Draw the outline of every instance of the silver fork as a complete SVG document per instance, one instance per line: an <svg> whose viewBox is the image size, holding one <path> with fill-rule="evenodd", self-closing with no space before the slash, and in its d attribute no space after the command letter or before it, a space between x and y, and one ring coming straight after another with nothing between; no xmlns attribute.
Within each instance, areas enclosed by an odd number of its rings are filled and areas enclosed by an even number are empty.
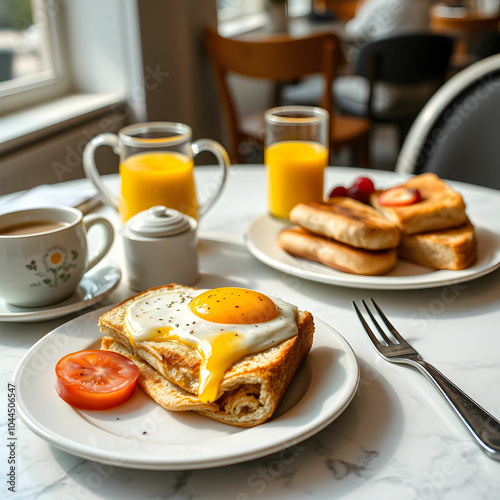
<svg viewBox="0 0 500 500"><path fill-rule="evenodd" d="M379 340L373 332L357 306L355 302L351 302L368 336L376 350L388 362L408 364L416 368L425 375L433 383L440 393L465 425L483 451L490 457L496 460L500 460L500 422L481 407L433 366L423 360L419 354L397 331L373 299L370 300L393 337L392 340L377 321L364 300L362 302L371 320L377 329L383 341Z"/></svg>

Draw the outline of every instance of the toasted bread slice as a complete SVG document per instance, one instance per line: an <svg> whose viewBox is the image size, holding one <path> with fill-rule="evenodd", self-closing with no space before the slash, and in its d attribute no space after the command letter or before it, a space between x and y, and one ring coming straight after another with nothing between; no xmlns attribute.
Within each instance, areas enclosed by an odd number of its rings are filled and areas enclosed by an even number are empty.
<svg viewBox="0 0 500 500"><path fill-rule="evenodd" d="M381 206L378 202L378 197L384 191L377 191L370 196L370 203L388 219L396 223L400 228L403 234L412 234L456 227L463 225L467 220L464 202L461 195L455 191L446 183L433 173L425 173L414 177L398 186L418 190L422 199L414 204L402 206Z"/></svg>
<svg viewBox="0 0 500 500"><path fill-rule="evenodd" d="M290 219L297 224L313 233L328 237L354 247L372 250L378 250L396 247L399 241L400 231L397 224L387 219L371 207L356 200L343 197L333 197L326 203L309 202L297 204L290 213Z"/></svg>
<svg viewBox="0 0 500 500"><path fill-rule="evenodd" d="M430 232L412 235L403 235L398 249L399 255L404 259L416 263L437 269L460 270L469 267L473 262L476 256L477 250L477 244L473 226L469 221L465 224L457 228L441 231Z"/></svg>
<svg viewBox="0 0 500 500"><path fill-rule="evenodd" d="M276 346L259 353L250 354L237 361L224 376L220 384L217 399L210 403L202 402L197 395L201 360L199 355L190 347L175 341L165 341L161 342L145 341L136 344L135 349L131 344L124 323L126 309L134 300L147 296L152 296L166 288L172 288L179 285L168 285L143 292L125 301L101 316L99 323L103 336L101 348L122 353L136 363L140 371L139 383L145 392L164 408L174 411L183 411L192 410L212 419L228 424L243 427L251 427L262 423L271 417L284 395L295 374L312 346L314 330L313 316L308 312L300 312L297 323L298 334Z"/></svg>
<svg viewBox="0 0 500 500"><path fill-rule="evenodd" d="M367 250L353 247L326 237L318 236L299 227L293 227L282 230L278 238L278 243L284 250L292 255L323 264L327 266L347 273L365 275L379 275L387 273L397 263L397 252L395 248L383 250Z"/></svg>

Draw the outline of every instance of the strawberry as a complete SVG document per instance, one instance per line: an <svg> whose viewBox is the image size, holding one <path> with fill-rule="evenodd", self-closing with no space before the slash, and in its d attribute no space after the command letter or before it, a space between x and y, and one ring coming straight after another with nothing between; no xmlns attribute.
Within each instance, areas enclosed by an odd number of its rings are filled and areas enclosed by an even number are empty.
<svg viewBox="0 0 500 500"><path fill-rule="evenodd" d="M333 197L346 197L347 195L347 189L343 186L336 186L331 192L329 196L330 198Z"/></svg>
<svg viewBox="0 0 500 500"><path fill-rule="evenodd" d="M416 189L401 187L397 187L386 190L378 196L378 204L381 206L403 206L413 204L418 202L421 200L421 196L418 190Z"/></svg>
<svg viewBox="0 0 500 500"><path fill-rule="evenodd" d="M366 195L367 197L375 191L374 183L373 182L370 178L366 177L359 177L355 181L354 180L353 187L358 187L360 191Z"/></svg>

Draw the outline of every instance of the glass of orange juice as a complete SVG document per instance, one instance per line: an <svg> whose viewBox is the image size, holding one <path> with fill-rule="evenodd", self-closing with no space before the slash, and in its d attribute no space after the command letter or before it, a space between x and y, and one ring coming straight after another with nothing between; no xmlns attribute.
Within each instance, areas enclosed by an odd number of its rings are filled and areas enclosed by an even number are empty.
<svg viewBox="0 0 500 500"><path fill-rule="evenodd" d="M208 139L191 142L192 132L190 127L182 123L166 122L152 122L130 125L120 130L118 134L102 134L92 139L85 147L83 161L86 176L93 181L105 202L119 211L123 223L136 214L155 206L164 206L181 212L197 219L205 213L215 202L221 194L225 184L230 163L227 153L218 142ZM216 189L210 189L211 194L205 200L199 201L197 197L194 175L194 158L200 151L208 151L214 154L222 174L218 179ZM102 145L109 145L120 157L120 171L121 189L120 196L116 196L102 181L95 163L95 149Z"/></svg>
<svg viewBox="0 0 500 500"><path fill-rule="evenodd" d="M282 106L269 109L265 114L265 160L267 179L268 207L271 214L276 217L287 219L292 208L300 202L323 201L324 181L324 171L328 161L329 129L329 115L327 111L321 108L308 106Z"/></svg>

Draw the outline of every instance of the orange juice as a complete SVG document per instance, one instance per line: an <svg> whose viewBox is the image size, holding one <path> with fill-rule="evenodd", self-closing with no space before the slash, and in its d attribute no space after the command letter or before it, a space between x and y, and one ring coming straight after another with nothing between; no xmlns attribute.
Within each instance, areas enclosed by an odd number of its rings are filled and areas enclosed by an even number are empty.
<svg viewBox="0 0 500 500"><path fill-rule="evenodd" d="M174 152L154 152L150 153L142 153L130 156L120 164L121 189L120 210L122 222L124 222L134 215L155 206L160 205L175 209L190 216L197 218L198 210L193 172L194 165L192 159L180 153Z"/></svg>
<svg viewBox="0 0 500 500"><path fill-rule="evenodd" d="M267 172L268 204L271 215L281 218L288 218L291 209L299 202L323 201L324 179L324 170L328 161L328 149L319 143L307 141L285 141L274 143L265 149L265 161Z"/></svg>

